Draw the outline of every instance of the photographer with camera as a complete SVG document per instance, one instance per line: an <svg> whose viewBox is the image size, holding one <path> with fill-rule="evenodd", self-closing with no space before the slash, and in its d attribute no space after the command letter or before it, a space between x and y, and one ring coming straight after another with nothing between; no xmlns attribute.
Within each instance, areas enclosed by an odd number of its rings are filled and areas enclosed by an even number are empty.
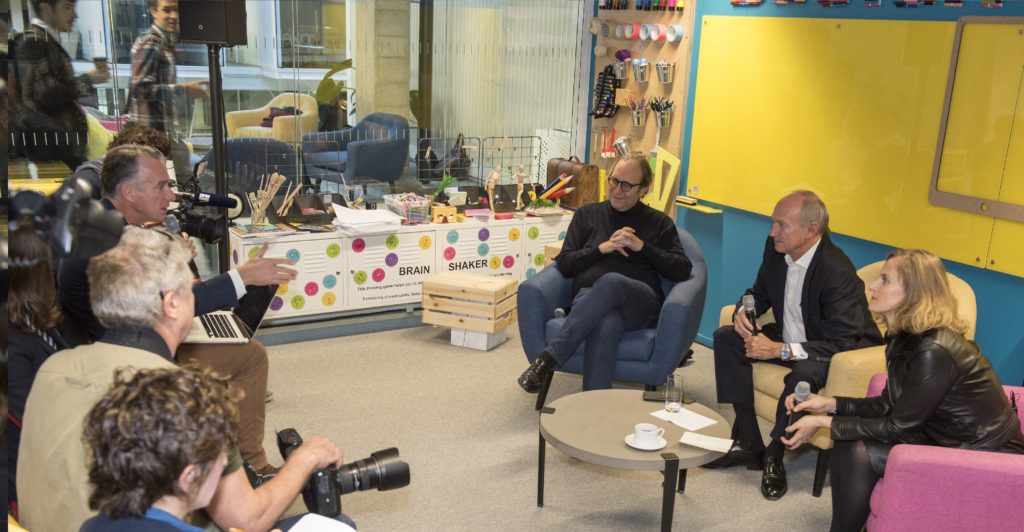
<svg viewBox="0 0 1024 532"><path fill-rule="evenodd" d="M88 508L89 490L85 443L81 437L85 416L112 384L116 368L173 368L172 355L191 329L195 304L188 264L191 251L181 239L161 231L126 227L118 246L92 259L87 269L93 289L90 294L94 311L107 330L100 342L54 353L40 368L26 403L18 479L22 523L30 530L75 530L93 514ZM229 459L206 512L211 520L224 531L232 527L252 532L272 529L315 470L343 464L343 452L326 438L312 437L292 453L278 475L256 489L250 486L236 449L228 453ZM343 515L336 519L351 524Z"/></svg>
<svg viewBox="0 0 1024 532"><path fill-rule="evenodd" d="M193 362L227 377L246 394L240 403L239 445L244 458L259 479L274 474L277 468L269 464L262 442L265 422L265 402L269 363L265 348L256 340L243 344L187 344L178 349L177 360L182 364ZM134 144L123 144L110 149L103 161L102 178L104 207L118 210L128 224L139 226L162 225L167 215L167 209L174 196L163 154L153 147ZM282 258L264 258L265 245L255 256L239 268L193 285L196 315L237 306L240 297L246 293L246 285L264 286L285 283L295 278L296 271L286 266L293 262ZM104 328L97 319L89 302L90 283L85 273L87 260L64 260L59 267L58 279L60 302L70 327L66 330L66 338L72 346L97 340L104 334Z"/></svg>

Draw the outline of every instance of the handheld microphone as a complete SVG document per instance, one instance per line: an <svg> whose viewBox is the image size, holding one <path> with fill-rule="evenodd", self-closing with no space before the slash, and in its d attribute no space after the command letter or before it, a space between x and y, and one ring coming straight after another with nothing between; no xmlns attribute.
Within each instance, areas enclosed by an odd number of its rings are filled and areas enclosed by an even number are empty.
<svg viewBox="0 0 1024 532"><path fill-rule="evenodd" d="M808 399L810 392L810 385L805 381L799 381L794 390L795 400L794 407L799 404ZM790 426L804 416L807 413L803 411L794 411L790 416L788 426ZM790 440L793 436L793 432L786 432L786 438Z"/></svg>
<svg viewBox="0 0 1024 532"><path fill-rule="evenodd" d="M757 334L756 310L754 297L751 294L747 294L742 297L742 303L743 311L750 323L753 335Z"/></svg>
<svg viewBox="0 0 1024 532"><path fill-rule="evenodd" d="M195 206L205 206L222 207L230 209L234 209L239 205L235 198L225 195L214 194L198 191L194 193L175 192L178 201L190 203Z"/></svg>

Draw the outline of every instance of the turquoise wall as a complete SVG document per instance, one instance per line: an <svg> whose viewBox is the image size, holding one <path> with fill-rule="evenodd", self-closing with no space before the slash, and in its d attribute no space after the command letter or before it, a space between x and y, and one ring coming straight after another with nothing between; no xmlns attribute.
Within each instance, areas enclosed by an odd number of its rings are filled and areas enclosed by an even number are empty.
<svg viewBox="0 0 1024 532"><path fill-rule="evenodd" d="M710 345L713 331L717 328L719 311L723 305L735 303L741 293L753 282L770 225L769 218L755 213L713 204L723 210L722 214L706 214L682 208L678 210L678 223L694 235L707 257L709 270L708 297L698 339L701 344ZM975 290L978 306L977 341L994 366L1001 380L1007 384L1021 384L1024 380L1024 327L1019 326L1024 313L1024 279L946 261L947 269L967 282ZM704 15L903 20L940 20L955 21L962 16L1024 16L1024 1L1008 0L1002 8L983 8L978 0L965 0L963 8L951 8L940 5L898 9L891 0L884 0L881 7L865 7L862 0L851 0L849 5L831 8L820 6L813 0L801 5L776 5L769 0L757 7L734 8L724 0L701 0L697 4L689 95L695 94L701 20ZM858 268L884 258L891 248L878 243L836 234L832 238L847 254ZM685 191L693 117L693 96L687 104L686 128L684 132L682 181Z"/></svg>

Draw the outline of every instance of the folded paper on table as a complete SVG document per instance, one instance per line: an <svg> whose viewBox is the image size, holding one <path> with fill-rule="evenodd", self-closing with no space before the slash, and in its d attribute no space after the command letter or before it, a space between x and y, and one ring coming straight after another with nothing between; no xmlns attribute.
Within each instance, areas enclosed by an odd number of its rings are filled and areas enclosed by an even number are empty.
<svg viewBox="0 0 1024 532"><path fill-rule="evenodd" d="M733 440L728 438L721 438L709 436L693 432L685 432L679 441L685 444L709 450L725 453L729 451L733 444Z"/></svg>
<svg viewBox="0 0 1024 532"><path fill-rule="evenodd" d="M364 210L350 209L337 204L333 204L335 215L333 225L337 227L339 232L347 236L377 233L391 231L401 226L402 217L392 211L384 209L372 210Z"/></svg>
<svg viewBox="0 0 1024 532"><path fill-rule="evenodd" d="M683 408L679 412L671 413L663 409L652 412L651 415L660 419L670 422L687 430L695 431L717 423L712 419Z"/></svg>
<svg viewBox="0 0 1024 532"><path fill-rule="evenodd" d="M316 514L310 513L301 518L294 526L289 529L293 532L324 532L328 531L345 532L357 532L353 528L342 522Z"/></svg>

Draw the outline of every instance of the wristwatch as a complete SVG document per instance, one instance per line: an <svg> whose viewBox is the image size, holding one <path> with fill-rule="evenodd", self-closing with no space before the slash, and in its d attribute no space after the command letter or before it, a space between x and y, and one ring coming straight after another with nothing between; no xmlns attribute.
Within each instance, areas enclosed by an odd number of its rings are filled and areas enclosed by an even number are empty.
<svg viewBox="0 0 1024 532"><path fill-rule="evenodd" d="M788 361L792 359L792 350L789 343L783 343L782 347L779 351L779 356L782 361Z"/></svg>

